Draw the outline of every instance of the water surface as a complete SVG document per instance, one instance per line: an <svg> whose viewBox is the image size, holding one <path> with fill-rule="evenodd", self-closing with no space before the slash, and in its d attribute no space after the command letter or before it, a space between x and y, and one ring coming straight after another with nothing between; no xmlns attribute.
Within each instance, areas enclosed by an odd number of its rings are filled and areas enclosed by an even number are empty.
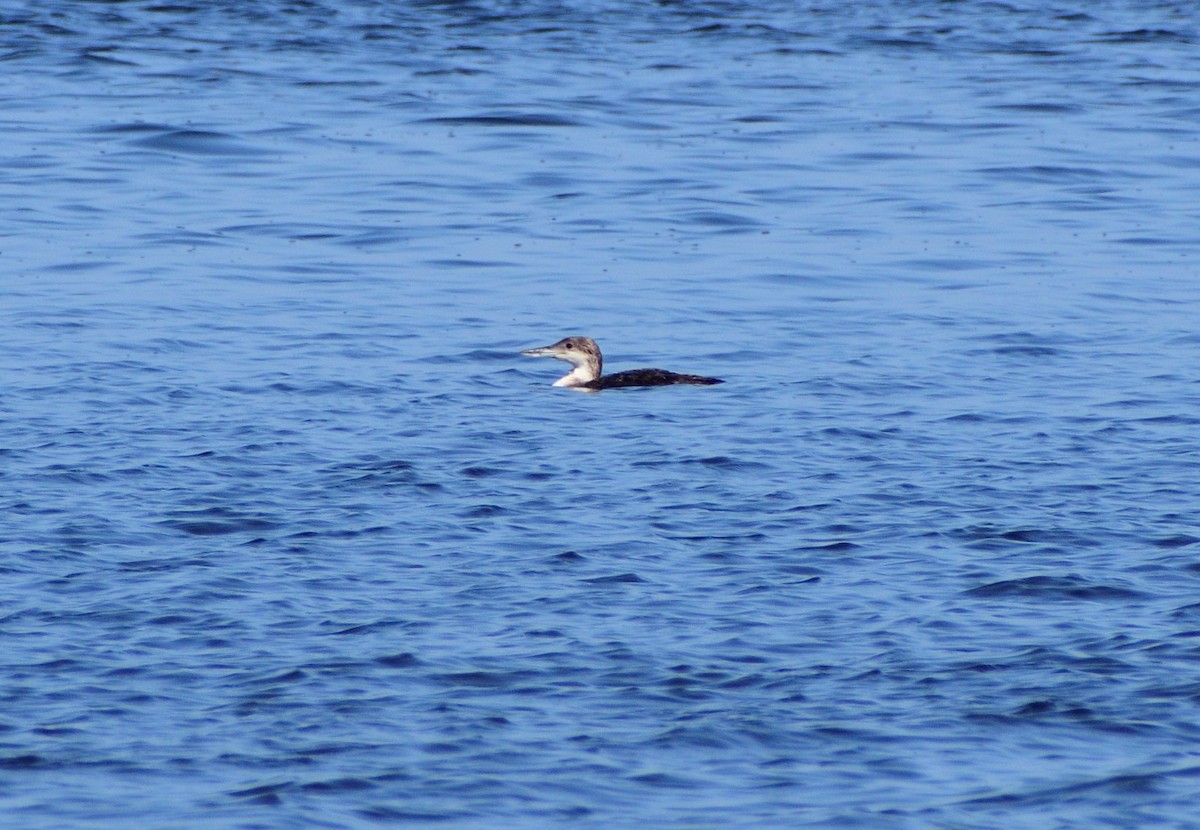
<svg viewBox="0 0 1200 830"><path fill-rule="evenodd" d="M252 3L10 3L1 27L0 239L0 809L22 827L366 827L431 823L467 827L1190 827L1200 802L1198 590L1200 146L1196 15L1182 4L670 3ZM726 378L723 386L579 393L549 387L560 365L516 355L571 333L598 338L612 370L651 365Z"/></svg>

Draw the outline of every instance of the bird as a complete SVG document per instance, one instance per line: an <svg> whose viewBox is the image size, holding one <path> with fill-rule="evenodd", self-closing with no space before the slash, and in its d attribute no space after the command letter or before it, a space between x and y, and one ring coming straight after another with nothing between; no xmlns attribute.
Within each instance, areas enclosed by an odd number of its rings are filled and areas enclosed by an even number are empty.
<svg viewBox="0 0 1200 830"><path fill-rule="evenodd" d="M655 368L632 369L609 375L602 375L603 357L596 340L582 336L570 336L548 346L523 350L520 355L532 357L549 357L571 363L573 368L569 373L556 381L553 386L591 391L627 387L660 386L684 384L707 385L723 383L722 379L697 375L683 374Z"/></svg>

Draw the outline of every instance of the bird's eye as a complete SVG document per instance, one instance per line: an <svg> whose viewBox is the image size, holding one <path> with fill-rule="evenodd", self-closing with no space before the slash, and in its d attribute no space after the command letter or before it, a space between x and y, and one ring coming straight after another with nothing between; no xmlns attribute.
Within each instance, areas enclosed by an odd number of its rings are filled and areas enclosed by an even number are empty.
<svg viewBox="0 0 1200 830"><path fill-rule="evenodd" d="M572 349L574 348L574 344L572 343L567 343L565 347L568 349Z"/></svg>

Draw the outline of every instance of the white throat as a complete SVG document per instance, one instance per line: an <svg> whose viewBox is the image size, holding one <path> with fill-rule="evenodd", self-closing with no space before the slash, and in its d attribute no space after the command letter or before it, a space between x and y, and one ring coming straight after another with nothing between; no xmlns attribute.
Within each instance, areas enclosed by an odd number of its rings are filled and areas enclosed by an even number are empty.
<svg viewBox="0 0 1200 830"><path fill-rule="evenodd" d="M571 372L556 381L552 386L559 387L577 387L590 382L596 379L597 375L591 368L585 365L575 365Z"/></svg>

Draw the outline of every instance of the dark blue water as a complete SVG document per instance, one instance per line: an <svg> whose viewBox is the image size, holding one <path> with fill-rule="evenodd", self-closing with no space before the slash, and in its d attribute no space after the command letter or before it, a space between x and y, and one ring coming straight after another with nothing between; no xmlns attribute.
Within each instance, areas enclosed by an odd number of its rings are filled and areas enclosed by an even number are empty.
<svg viewBox="0 0 1200 830"><path fill-rule="evenodd" d="M0 813L9 827L871 827L1196 827L1200 799L1200 21L1188 3L815 3L271 2L259 3L7 3L0 17ZM596 337L612 371L646 365L725 377L723 386L580 393L550 387L562 366L516 354L571 333Z"/></svg>

